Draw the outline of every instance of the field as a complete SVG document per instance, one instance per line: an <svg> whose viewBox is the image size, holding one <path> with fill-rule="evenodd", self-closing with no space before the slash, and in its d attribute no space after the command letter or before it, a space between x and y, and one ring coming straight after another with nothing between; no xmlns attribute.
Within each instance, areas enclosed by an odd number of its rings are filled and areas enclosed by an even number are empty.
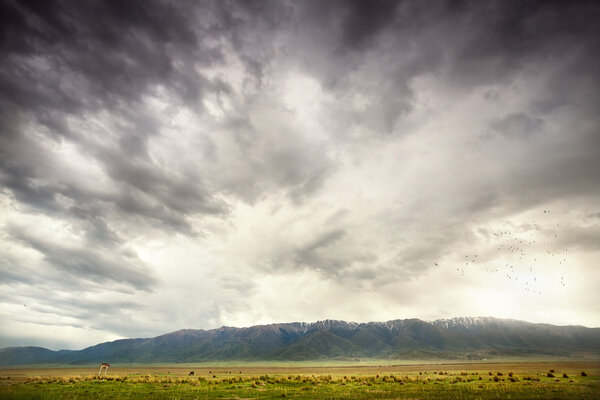
<svg viewBox="0 0 600 400"><path fill-rule="evenodd" d="M279 398L308 399L506 399L600 399L600 363L581 361L534 362L461 363L363 366L342 365L326 366L289 365L247 366L222 365L217 367L201 366L111 366L106 377L97 378L98 367L7 369L0 370L0 399L207 399L211 398L234 399L256 399Z"/></svg>

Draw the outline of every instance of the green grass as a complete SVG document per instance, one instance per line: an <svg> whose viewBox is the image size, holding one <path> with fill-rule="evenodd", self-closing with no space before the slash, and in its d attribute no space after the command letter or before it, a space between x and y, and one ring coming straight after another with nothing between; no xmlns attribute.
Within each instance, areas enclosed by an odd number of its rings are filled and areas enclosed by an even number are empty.
<svg viewBox="0 0 600 400"><path fill-rule="evenodd" d="M0 382L0 398L8 400L103 399L257 399L280 398L305 399L485 399L596 399L600 397L600 378L597 371L589 372L587 377L568 370L568 378L548 378L545 371L538 371L525 374L510 374L510 370L498 371L425 371L403 374L367 375L278 375L213 377L172 377L145 375L111 376L99 379L93 376L30 377L18 380L4 376Z"/></svg>

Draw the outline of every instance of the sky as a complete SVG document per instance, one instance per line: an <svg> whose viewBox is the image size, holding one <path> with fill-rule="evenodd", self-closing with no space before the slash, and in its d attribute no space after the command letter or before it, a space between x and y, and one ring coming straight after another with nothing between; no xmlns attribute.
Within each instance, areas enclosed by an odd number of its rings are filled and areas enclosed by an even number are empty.
<svg viewBox="0 0 600 400"><path fill-rule="evenodd" d="M489 316L565 325L600 326L600 32L600 3L593 1L137 1L6 1L0 2L0 347L34 345L54 349L77 349L118 338L151 337L184 328L199 329L329 319L363 322L410 318L429 320L466 316Z"/></svg>

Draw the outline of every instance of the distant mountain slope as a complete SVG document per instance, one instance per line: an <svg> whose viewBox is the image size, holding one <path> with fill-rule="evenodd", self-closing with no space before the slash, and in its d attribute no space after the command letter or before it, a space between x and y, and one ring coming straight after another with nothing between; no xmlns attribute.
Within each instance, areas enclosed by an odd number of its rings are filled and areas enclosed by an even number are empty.
<svg viewBox="0 0 600 400"><path fill-rule="evenodd" d="M491 354L566 354L578 351L588 351L600 353L600 328L588 328L580 326L560 326L486 317L482 318L458 318L428 322L417 319L394 320L385 322L358 323L330 320L320 321L313 323L292 323L261 325L244 328L223 327L211 330L185 329L149 339L127 339L103 343L77 351L53 351L37 347L16 347L0 349L0 365L12 365L42 363L97 363L102 361L147 363L156 362L190 362L228 360L296 360L376 358L449 358L467 355L476 358Z"/></svg>
<svg viewBox="0 0 600 400"><path fill-rule="evenodd" d="M0 365L16 365L40 363L53 363L57 360L67 356L65 355L72 352L66 350L54 351L39 347L28 346L26 347L12 347L0 349Z"/></svg>

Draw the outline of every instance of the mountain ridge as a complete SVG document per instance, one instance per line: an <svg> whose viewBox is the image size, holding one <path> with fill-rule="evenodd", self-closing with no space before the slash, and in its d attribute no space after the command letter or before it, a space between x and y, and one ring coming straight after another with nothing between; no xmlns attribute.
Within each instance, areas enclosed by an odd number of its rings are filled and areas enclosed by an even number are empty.
<svg viewBox="0 0 600 400"><path fill-rule="evenodd" d="M200 329L182 329L151 338L122 339L101 343L79 350L62 350L54 351L39 347L9 347L0 349L0 365L16 365L46 363L84 364L104 361L134 363L223 361L228 360L270 360L293 361L327 359L345 359L376 358L399 359L408 357L445 358L461 358L477 359L493 355L544 354L565 355L582 351L600 354L600 328L590 328L578 325L555 326L556 325L490 317L457 317L432 321L424 321L416 318L360 323L328 319L310 323L302 322L278 323L238 328L225 326L208 330Z"/></svg>

